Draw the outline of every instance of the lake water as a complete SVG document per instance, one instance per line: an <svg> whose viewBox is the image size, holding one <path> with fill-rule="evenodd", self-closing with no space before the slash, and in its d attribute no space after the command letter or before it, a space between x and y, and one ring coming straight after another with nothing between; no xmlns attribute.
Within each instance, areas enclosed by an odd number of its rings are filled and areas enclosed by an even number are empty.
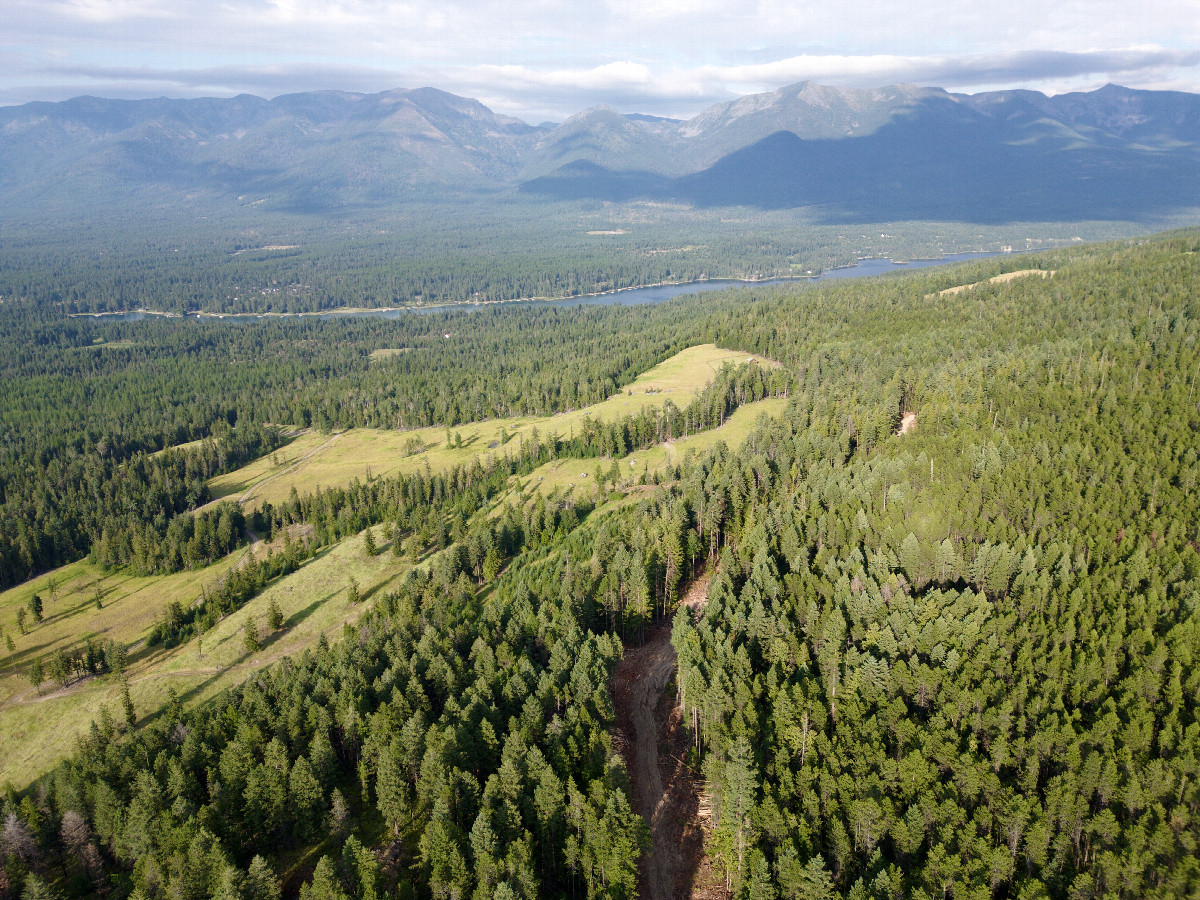
<svg viewBox="0 0 1200 900"><path fill-rule="evenodd" d="M798 283L809 284L823 281L866 277L998 256L1000 252L980 252L948 255L937 259L918 259L897 263L889 259L873 258L859 260L855 265L831 269L816 277L772 279L752 282L720 279L628 289L596 295L575 297L558 300L531 300L505 302L504 307L536 306L540 307L573 307L583 305L632 305L661 303L676 297L737 287L764 286ZM366 317L392 319L414 314L425 314L452 310L465 311L490 308L499 304L448 304L398 309L308 314L318 319ZM292 317L298 314L282 314L270 316L251 314L226 314L219 317L202 317L226 322L241 323ZM105 313L102 318L119 321L136 321L161 316L150 312ZM192 313L185 318L200 318Z"/></svg>

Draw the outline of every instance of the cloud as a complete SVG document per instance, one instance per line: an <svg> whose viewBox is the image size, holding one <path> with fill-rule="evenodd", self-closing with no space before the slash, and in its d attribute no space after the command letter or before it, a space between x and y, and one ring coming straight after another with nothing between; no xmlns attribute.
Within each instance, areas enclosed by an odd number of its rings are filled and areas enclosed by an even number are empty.
<svg viewBox="0 0 1200 900"><path fill-rule="evenodd" d="M642 62L616 61L590 67L539 69L519 65L419 66L397 69L382 67L301 63L168 68L143 66L66 65L43 67L35 74L58 81L57 98L85 93L130 97L226 95L249 93L268 96L307 90L332 89L366 92L428 84L478 99L496 110L534 120L564 117L601 102L625 110L680 116L692 115L712 103L805 80L850 87L871 87L892 83L912 83L968 92L986 87L1056 85L1066 89L1080 79L1116 80L1134 86L1150 81L1169 82L1174 74L1200 66L1200 52L1150 47L1086 52L1025 51L941 57L878 55L805 54L773 61L736 66L705 66L657 71ZM19 102L21 91L2 91L0 101Z"/></svg>
<svg viewBox="0 0 1200 900"><path fill-rule="evenodd" d="M608 103L624 110L681 116L691 115L712 103L805 80L840 86L866 88L895 83L935 86L968 93L1000 87L1057 87L1052 93L1078 86L1082 78L1097 82L1116 81L1136 87L1169 80L1173 74L1200 67L1200 52L1150 48L1083 52L1025 51L981 54L953 57L819 55L804 55L743 66L706 66L657 72L643 65L616 64L585 70L533 71L523 67L481 67L443 71L444 76L464 90L494 94L494 102L530 106L557 103L565 112L600 103ZM1200 79L1179 79L1174 85L1190 83L1195 91Z"/></svg>
<svg viewBox="0 0 1200 900"><path fill-rule="evenodd" d="M804 80L857 88L905 81L966 92L1017 86L1054 92L1116 82L1135 87L1173 87L1200 92L1200 21L1178 0L1060 0L1051 11L1042 0L1010 0L1002 5L969 0L602 0L586 5L564 0L181 0L7 0L0 28L0 104L63 98L84 93L126 97L255 94L266 96L323 88L365 92L430 85L477 98L498 111L532 120L559 119L601 102L629 111L688 117L711 103Z"/></svg>
<svg viewBox="0 0 1200 900"><path fill-rule="evenodd" d="M1152 47L1123 50L1081 52L1025 51L980 54L954 57L805 55L750 66L710 67L698 71L710 81L730 85L757 85L826 79L844 86L869 87L884 83L909 83L966 89L989 84L1032 82L1100 74L1117 75L1169 68L1192 67L1200 65L1200 52L1171 50Z"/></svg>
<svg viewBox="0 0 1200 900"><path fill-rule="evenodd" d="M358 66L286 64L250 66L229 65L197 68L159 68L147 66L128 67L93 65L62 66L44 70L44 74L58 76L77 84L120 84L136 90L139 84L143 93L151 86L192 96L210 92L220 95L254 93L269 97L292 92L332 89L356 92L372 92L391 87L398 73L386 69Z"/></svg>
<svg viewBox="0 0 1200 900"><path fill-rule="evenodd" d="M819 44L845 55L951 55L1031 49L1068 51L1147 44L1184 48L1200 46L1200 18L1180 0L1060 0L1049 6L1042 0L874 0L596 0L588 5L568 0L190 0L6 0L0 45L54 47L72 54L135 51L162 56L173 52L244 53L261 60L272 53L312 61L364 59L467 64L472 58L491 64L530 64L550 59L590 66L623 59L689 68L707 64L734 65L769 45L789 48L780 59Z"/></svg>

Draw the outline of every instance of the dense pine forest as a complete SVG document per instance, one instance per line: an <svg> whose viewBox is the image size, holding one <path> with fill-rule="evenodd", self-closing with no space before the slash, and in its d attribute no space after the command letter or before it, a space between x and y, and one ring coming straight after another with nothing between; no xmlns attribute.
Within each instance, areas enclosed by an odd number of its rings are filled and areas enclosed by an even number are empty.
<svg viewBox="0 0 1200 900"><path fill-rule="evenodd" d="M367 598L357 623L200 705L176 697L149 716L118 708L99 717L74 754L25 791L6 790L0 827L0 897L271 898L627 898L636 896L650 829L632 807L629 771L614 739L613 674L624 652L666 625L679 661L673 687L690 743L686 759L709 813L705 851L725 895L740 898L1170 898L1200 895L1200 505L1195 434L1200 426L1200 233L1188 232L865 281L727 292L647 308L489 309L383 321L118 322L66 319L57 307L24 299L0 307L0 584L11 584L89 554L106 568L151 573L203 566L253 533L286 540L286 552L240 569L201 605L164 609L151 643L197 641L213 623L321 548L378 524L396 552L429 560L395 588ZM607 398L677 350L706 341L779 362L780 369L730 365L690 402L511 447L501 461L325 488L245 515L231 505L208 506L207 478L277 449L296 428L410 428L580 408ZM781 416L761 418L744 444L689 455L649 478L621 464L629 452L723 424L740 404L787 396ZM602 486L593 505L555 494L511 500L508 480L560 456L584 460ZM123 652L108 647L91 672L119 680ZM707 603L684 607L680 599L703 576ZM989 277L1020 268L1040 273L992 283Z"/></svg>

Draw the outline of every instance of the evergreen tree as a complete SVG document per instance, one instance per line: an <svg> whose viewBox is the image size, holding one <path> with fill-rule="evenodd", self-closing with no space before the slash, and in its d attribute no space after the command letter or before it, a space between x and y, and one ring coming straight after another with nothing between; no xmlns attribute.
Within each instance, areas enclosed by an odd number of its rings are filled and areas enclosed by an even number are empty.
<svg viewBox="0 0 1200 900"><path fill-rule="evenodd" d="M133 727L136 723L136 718L134 706L130 695L128 679L122 676L121 683L121 702L126 724L129 727Z"/></svg>
<svg viewBox="0 0 1200 900"><path fill-rule="evenodd" d="M262 648L256 621L252 617L247 619L243 627L243 645L247 653L251 654L256 653Z"/></svg>
<svg viewBox="0 0 1200 900"><path fill-rule="evenodd" d="M29 667L28 674L29 680L32 686L40 692L40 688L45 679L42 662L40 658L33 660Z"/></svg>
<svg viewBox="0 0 1200 900"><path fill-rule="evenodd" d="M58 900L59 894L45 881L36 874L31 874L26 877L24 889L21 894L21 900Z"/></svg>
<svg viewBox="0 0 1200 900"><path fill-rule="evenodd" d="M243 886L243 894L244 900L280 900L281 891L277 876L262 856L256 855L251 862Z"/></svg>
<svg viewBox="0 0 1200 900"><path fill-rule="evenodd" d="M276 598L272 597L268 607L267 617L268 628L272 631L277 631L284 625L284 616Z"/></svg>
<svg viewBox="0 0 1200 900"><path fill-rule="evenodd" d="M340 881L334 864L329 856L322 856L314 869L311 881L300 888L300 900L350 900Z"/></svg>
<svg viewBox="0 0 1200 900"><path fill-rule="evenodd" d="M307 759L300 756L293 766L289 777L288 788L288 796L290 807L290 818L296 825L297 832L302 840L310 840L319 834L324 818L325 806L324 795Z"/></svg>

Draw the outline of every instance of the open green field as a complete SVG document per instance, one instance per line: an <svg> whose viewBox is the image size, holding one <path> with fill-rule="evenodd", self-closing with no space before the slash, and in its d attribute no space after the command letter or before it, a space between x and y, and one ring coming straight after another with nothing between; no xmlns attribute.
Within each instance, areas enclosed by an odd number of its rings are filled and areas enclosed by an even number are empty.
<svg viewBox="0 0 1200 900"><path fill-rule="evenodd" d="M625 462L631 473L637 474L645 470L652 473L680 463L689 452L700 454L723 441L730 449L740 447L748 438L760 416L764 415L776 419L782 412L788 402L786 398L769 398L740 406L721 427L691 435L632 453Z"/></svg>
<svg viewBox="0 0 1200 900"><path fill-rule="evenodd" d="M209 487L215 501L230 498L247 503L255 491L274 479L284 475L301 464L330 440L330 436L312 432L306 432L298 436L285 446L232 472L210 479Z"/></svg>
<svg viewBox="0 0 1200 900"><path fill-rule="evenodd" d="M191 441L170 446L154 452L149 456L154 457L158 457L172 451L186 452L200 447L209 438L202 438Z"/></svg>
<svg viewBox="0 0 1200 900"><path fill-rule="evenodd" d="M206 569L167 576L132 578L119 574L104 576L84 560L0 594L0 620L18 647L0 670L0 784L11 782L20 788L70 751L105 705L114 719L121 719L120 686L116 675L85 679L61 689L49 682L36 691L28 680L28 667L33 659L81 645L88 635L132 644L127 672L131 696L139 719L155 714L168 700L171 686L185 702L199 702L244 679L249 672L316 643L322 633L335 640L343 624L356 618L371 599L412 565L386 552L367 558L361 533L321 552L291 575L278 579L244 607L224 619L202 637L173 648L147 647L142 642L171 598L188 605L199 597L201 587L213 584L246 552L244 548ZM58 601L46 601L46 620L24 636L16 634L15 612L35 591L47 597L47 579L59 577ZM245 653L242 628L250 617L257 622L264 648L253 655ZM266 612L273 598L279 604L286 621L279 633L267 634ZM362 602L351 606L346 595L351 576L358 581ZM97 581L106 592L101 610L95 610L93 595Z"/></svg>
<svg viewBox="0 0 1200 900"><path fill-rule="evenodd" d="M330 436L307 433L271 455L209 482L215 498L240 498L248 512L264 502L285 501L293 487L302 495L321 488L348 485L354 478L383 477L420 471L428 464L432 472L444 471L501 449L501 438L518 441L533 434L569 436L582 428L585 419L613 420L636 413L649 406L660 407L669 399L681 408L711 381L724 364L741 364L751 358L745 353L725 350L709 344L688 348L641 375L619 393L599 404L549 417L525 417L487 420L449 429L451 443L447 443L447 428L439 426L409 431L353 429ZM757 360L759 365L776 366L771 360ZM411 452L419 444L424 450Z"/></svg>
<svg viewBox="0 0 1200 900"><path fill-rule="evenodd" d="M186 607L199 598L203 589L214 585L245 552L243 548L204 569L165 576L136 577L119 572L107 574L84 559L0 593L0 625L17 647L10 659L5 648L4 665L0 672L0 712L11 699L32 690L24 675L29 662L57 651L81 647L89 637L100 641L111 639L130 645L146 636L169 600L177 600ZM18 608L25 608L35 592L43 599L43 623L28 622L26 635L20 635L16 624ZM95 607L98 594L102 608Z"/></svg>

